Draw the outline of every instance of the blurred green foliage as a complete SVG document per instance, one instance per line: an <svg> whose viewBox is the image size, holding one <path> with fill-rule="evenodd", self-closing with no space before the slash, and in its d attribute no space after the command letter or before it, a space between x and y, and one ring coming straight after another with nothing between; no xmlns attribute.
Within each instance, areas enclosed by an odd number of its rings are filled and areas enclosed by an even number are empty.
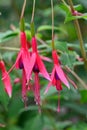
<svg viewBox="0 0 87 130"><path fill-rule="evenodd" d="M70 74L68 74L76 84L79 87L76 91L70 83L71 90L68 90L63 84L63 90L60 95L61 103L61 110L59 114L56 110L58 99L58 92L52 86L47 95L43 94L46 87L48 83L46 80L41 78L40 85L41 83L41 96L42 102L41 111L42 109L41 115L38 111L38 106L36 106L32 92L27 93L28 97L28 107L24 109L24 104L21 98L21 83L14 84L14 79L18 77L21 78L21 72L14 70L10 75L12 80L13 90L13 95L11 99L9 99L5 92L3 87L2 80L0 82L0 130L56 130L87 130L87 90L84 90L82 84L77 81L75 77ZM55 25L55 44L59 54L62 65L66 65L76 72L79 77L87 84L87 72L84 67L83 62L78 62L76 58L77 56L81 56L79 44L74 26L72 20L77 18L77 17L72 18L67 12L64 6L60 0L54 0ZM19 48L19 21L23 0L0 0L0 14L1 12L0 19L0 47L13 47ZM50 0L45 1L43 0L36 0L35 20L36 34L39 43L38 47L41 54L47 56L51 57L51 13ZM15 60L16 59L17 51L10 51L2 49L1 52L3 58L6 64L7 70L11 67ZM31 38L30 31L30 24L32 9L32 4L33 0L29 1L27 0L27 4L25 12L26 30L27 37L30 41ZM85 21L83 16L79 18L79 20L84 40L85 44L85 48L87 52L87 21ZM83 13L87 12L87 0L73 0L74 4L81 4L80 6L76 6L77 9ZM52 69L52 63L46 63L46 68L47 66L49 73ZM44 44L40 44L40 39L42 39L46 42ZM14 25L15 29L14 32L12 29L11 24ZM64 23L64 20L66 20L67 23ZM66 19L65 19L66 13L67 15ZM0 74L0 79L2 78ZM87 19L87 16L84 18ZM3 125L1 128L1 124Z"/></svg>

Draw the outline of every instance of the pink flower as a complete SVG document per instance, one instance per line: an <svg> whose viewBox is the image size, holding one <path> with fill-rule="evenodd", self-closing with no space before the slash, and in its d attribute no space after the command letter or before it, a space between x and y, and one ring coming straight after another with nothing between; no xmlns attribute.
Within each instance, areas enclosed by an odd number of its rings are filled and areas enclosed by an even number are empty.
<svg viewBox="0 0 87 130"><path fill-rule="evenodd" d="M52 52L53 61L54 61L54 67L53 67L52 73L51 73L51 81L49 83L45 91L45 93L47 93L51 85L53 85L56 86L56 88L58 91L61 91L62 90L62 83L65 84L68 88L70 88L68 82L63 71L60 65L58 58L56 50L54 50ZM58 105L58 111L60 111L60 108L59 105ZM59 103L58 104L59 104Z"/></svg>
<svg viewBox="0 0 87 130"><path fill-rule="evenodd" d="M40 72L43 76L45 78L48 80L50 80L50 77L46 69L42 60L41 59L40 55L38 53L37 48L37 44L36 39L34 36L32 39L32 50L33 50L30 60L30 66L29 64L30 67L28 73L28 75L29 79L30 79L32 71L35 72Z"/></svg>
<svg viewBox="0 0 87 130"><path fill-rule="evenodd" d="M25 104L26 102L26 97L27 99L26 95L27 89L26 88L27 86L26 85L29 79L28 74L29 68L31 67L29 67L30 53L28 51L27 41L25 32L20 32L20 39L21 47L15 62L14 64L8 72L8 73L11 72L14 67L16 67L16 69L21 69L23 74L22 75L22 98L24 102Z"/></svg>
<svg viewBox="0 0 87 130"><path fill-rule="evenodd" d="M30 53L28 52L27 41L25 32L20 32L20 37L21 47L20 52L19 52L16 60L14 64L11 69L10 69L8 73L15 67L18 69L24 69L26 74L26 78L28 82L29 77L28 76L28 72L30 67L29 67Z"/></svg>
<svg viewBox="0 0 87 130"><path fill-rule="evenodd" d="M30 67L28 73L29 80L33 71L35 75L35 80L34 89L35 99L36 103L40 106L41 102L40 104L40 91L39 78L38 74L41 73L42 76L48 80L50 80L50 77L46 69L42 60L41 59L40 55L38 53L37 48L37 44L36 39L34 36L32 39L32 54L30 60L30 64L29 65Z"/></svg>
<svg viewBox="0 0 87 130"><path fill-rule="evenodd" d="M0 68L2 72L2 80L5 87L5 90L9 96L10 98L12 94L12 88L10 78L7 71L6 70L5 65L3 61L0 61ZM4 78L3 79L3 77L4 77Z"/></svg>

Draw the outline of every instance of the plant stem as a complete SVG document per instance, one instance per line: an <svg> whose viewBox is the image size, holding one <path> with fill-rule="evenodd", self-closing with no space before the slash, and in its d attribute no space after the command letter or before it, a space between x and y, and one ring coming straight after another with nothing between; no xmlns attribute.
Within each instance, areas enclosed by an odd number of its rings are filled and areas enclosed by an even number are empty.
<svg viewBox="0 0 87 130"><path fill-rule="evenodd" d="M35 31L34 22L34 18L35 10L35 6L36 0L33 0L33 6L32 13L31 22L31 26L30 24L31 28L31 36L34 37L35 35Z"/></svg>
<svg viewBox="0 0 87 130"><path fill-rule="evenodd" d="M39 42L47 47L49 47L49 45L44 41L40 38L36 37Z"/></svg>
<svg viewBox="0 0 87 130"><path fill-rule="evenodd" d="M52 49L54 50L55 49L54 40L54 11L53 4L53 0L51 0L51 4L52 12Z"/></svg>
<svg viewBox="0 0 87 130"><path fill-rule="evenodd" d="M72 74L79 82L87 91L87 86L79 76L72 70L67 66L64 67L65 69L66 70Z"/></svg>
<svg viewBox="0 0 87 130"><path fill-rule="evenodd" d="M74 20L75 25L78 37L80 44L81 53L84 60L85 63L86 61L86 54L84 46L84 44L81 32L80 26L78 20L76 20L78 19ZM74 11L75 10L73 6L72 0L68 0L71 10L72 11L73 10Z"/></svg>
<svg viewBox="0 0 87 130"><path fill-rule="evenodd" d="M64 4L65 5L69 8L69 7L65 1L63 0L61 0Z"/></svg>
<svg viewBox="0 0 87 130"><path fill-rule="evenodd" d="M24 13L26 5L26 0L24 0L24 1L21 13L20 20L20 31L24 32L25 30L25 26L24 17Z"/></svg>
<svg viewBox="0 0 87 130"><path fill-rule="evenodd" d="M0 45L0 50L4 50L11 51L19 51L21 49L17 48L7 47L1 47Z"/></svg>
<svg viewBox="0 0 87 130"><path fill-rule="evenodd" d="M23 18L26 5L26 0L24 0L24 1L21 13L20 19L22 19Z"/></svg>
<svg viewBox="0 0 87 130"><path fill-rule="evenodd" d="M33 8L32 12L31 23L35 22L34 21L34 17L35 11L35 2L37 1L33 0Z"/></svg>

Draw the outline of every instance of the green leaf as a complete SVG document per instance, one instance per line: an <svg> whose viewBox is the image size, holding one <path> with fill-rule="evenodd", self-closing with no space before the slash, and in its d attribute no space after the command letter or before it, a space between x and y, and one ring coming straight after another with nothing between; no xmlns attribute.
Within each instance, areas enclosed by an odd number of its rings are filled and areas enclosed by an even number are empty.
<svg viewBox="0 0 87 130"><path fill-rule="evenodd" d="M20 127L16 126L9 126L9 130L22 130Z"/></svg>
<svg viewBox="0 0 87 130"><path fill-rule="evenodd" d="M87 90L82 90L81 92L80 90L81 98L81 102L83 103L87 103Z"/></svg>
<svg viewBox="0 0 87 130"><path fill-rule="evenodd" d="M66 16L64 23L65 22L66 23L72 21L72 20L81 19L87 20L87 13L82 14L82 16L72 16L71 13L68 13Z"/></svg>
<svg viewBox="0 0 87 130"><path fill-rule="evenodd" d="M51 115L50 112L51 111L48 111L48 115L43 114L45 115L43 115L44 123L44 128L42 129L53 130L62 130L67 127L71 125L73 123L70 121L60 121L56 122L56 119L52 116L49 116L48 118L49 113Z"/></svg>
<svg viewBox="0 0 87 130"><path fill-rule="evenodd" d="M31 116L31 119L26 122L24 130L29 130L27 129L34 130L36 129L37 130L42 130L43 126L43 124L40 114L38 114L38 115L32 118Z"/></svg>
<svg viewBox="0 0 87 130"><path fill-rule="evenodd" d="M62 63L64 66L67 65L71 68L73 68L74 64L75 60L76 62L75 53L71 52L73 53L68 52L70 53L62 53L61 55L61 59Z"/></svg>
<svg viewBox="0 0 87 130"><path fill-rule="evenodd" d="M87 13L85 13L80 17L82 18L86 20L87 20Z"/></svg>
<svg viewBox="0 0 87 130"><path fill-rule="evenodd" d="M63 52L68 52L67 42L57 41L55 41L55 43L56 49L57 49Z"/></svg>
<svg viewBox="0 0 87 130"><path fill-rule="evenodd" d="M41 99L43 100L49 97L54 95L57 91L56 90L53 86L51 86L47 94L44 94L45 90L47 86L46 84L46 87L42 89L41 90Z"/></svg>
<svg viewBox="0 0 87 130"><path fill-rule="evenodd" d="M19 31L13 31L9 30L9 31L1 33L0 34L0 43L5 42L12 39L12 38L16 37L19 33Z"/></svg>
<svg viewBox="0 0 87 130"><path fill-rule="evenodd" d="M83 19L87 20L87 13L83 13L82 16L72 16L69 6L66 4L62 4L64 3L60 4L60 6L59 7L64 10L64 11L66 14L65 21L64 22L66 23L76 19ZM81 5L77 5L73 7L76 9L74 10L78 11L82 10L82 6Z"/></svg>
<svg viewBox="0 0 87 130"><path fill-rule="evenodd" d="M81 95L80 94L77 90L73 88L74 87L70 85L70 90L67 90L67 88L63 88L62 92L61 93L61 98L68 101L76 101L81 99Z"/></svg>
<svg viewBox="0 0 87 130"><path fill-rule="evenodd" d="M54 43L55 41L55 48L60 51L63 52L68 52L67 42L55 40ZM51 44L49 45L51 46L52 41L50 40L45 41L49 44L47 45ZM48 49L50 49L49 47Z"/></svg>
<svg viewBox="0 0 87 130"><path fill-rule="evenodd" d="M14 95L16 96L12 97L11 101L8 107L9 111L8 109L8 116L11 118L13 118L16 119L13 117L17 117L20 111L24 106L23 101L22 103L21 95Z"/></svg>
<svg viewBox="0 0 87 130"><path fill-rule="evenodd" d="M38 32L46 30L52 30L52 26L50 25L41 25L43 26L39 26L37 30ZM61 28L57 27L54 26L54 30L59 31L63 31Z"/></svg>
<svg viewBox="0 0 87 130"><path fill-rule="evenodd" d="M68 5L61 3L59 6L60 8L64 10L64 12L68 13L69 11L70 13L70 9Z"/></svg>
<svg viewBox="0 0 87 130"><path fill-rule="evenodd" d="M71 121L61 121L63 122L58 122L56 125L58 129L63 129L70 126L72 123Z"/></svg>
<svg viewBox="0 0 87 130"><path fill-rule="evenodd" d="M61 3L59 6L60 8L64 10L65 13L66 11L66 14L70 12L70 9L68 5L66 4ZM76 5L74 6L75 10L79 11L83 9L82 5L80 4L78 5Z"/></svg>
<svg viewBox="0 0 87 130"><path fill-rule="evenodd" d="M79 122L75 124L74 124L70 127L66 130L87 130L87 123L83 122Z"/></svg>
<svg viewBox="0 0 87 130"><path fill-rule="evenodd" d="M74 6L75 10L80 11L84 8L83 7L81 4L76 5Z"/></svg>
<svg viewBox="0 0 87 130"><path fill-rule="evenodd" d="M86 104L84 105L85 104L81 104L70 101L71 102L67 102L63 105L73 110L79 114L86 115L87 115L87 108L86 110L87 106Z"/></svg>

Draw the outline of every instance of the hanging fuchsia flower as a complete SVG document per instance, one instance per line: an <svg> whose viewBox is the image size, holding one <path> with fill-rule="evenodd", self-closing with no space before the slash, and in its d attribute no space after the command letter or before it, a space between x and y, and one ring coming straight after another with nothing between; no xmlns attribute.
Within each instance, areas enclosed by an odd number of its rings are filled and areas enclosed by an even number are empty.
<svg viewBox="0 0 87 130"><path fill-rule="evenodd" d="M17 69L24 69L26 74L26 78L28 82L29 77L28 76L28 72L30 67L29 67L30 53L28 52L27 41L25 32L20 32L20 37L21 47L20 52L19 52L16 60L14 64L10 70L9 69L9 73L15 66Z"/></svg>
<svg viewBox="0 0 87 130"><path fill-rule="evenodd" d="M52 74L51 74L51 80L48 85L45 91L45 93L47 93L51 85L53 85L56 86L56 88L58 91L61 91L62 90L62 83L65 84L68 88L70 88L68 82L66 78L65 75L60 65L57 54L56 50L53 50L53 52L52 52L53 61L54 61L54 66L52 71ZM60 108L59 105L58 105L58 111L60 111ZM59 103L58 104L59 104Z"/></svg>
<svg viewBox="0 0 87 130"><path fill-rule="evenodd" d="M26 85L29 80L28 73L30 67L29 66L30 54L28 50L27 41L25 32L20 32L20 39L21 47L16 60L14 64L8 72L7 74L11 72L14 67L18 68L16 69L21 69L23 73L22 76L22 98L25 104L26 100L26 95L27 89L26 88L27 86ZM9 75L5 75L3 79L3 81L6 77L7 76Z"/></svg>
<svg viewBox="0 0 87 130"><path fill-rule="evenodd" d="M30 68L28 72L28 74L29 80L33 71L35 75L35 83L34 88L35 100L38 105L40 105L40 91L39 78L38 74L41 73L42 76L48 80L50 80L50 77L44 65L44 64L41 59L40 55L38 53L37 48L37 44L36 39L34 36L32 39L32 53L29 66L30 66Z"/></svg>
<svg viewBox="0 0 87 130"><path fill-rule="evenodd" d="M36 39L34 36L32 39L32 51L33 49L32 55L30 61L30 66L29 64L30 67L28 73L29 80L32 72L32 71L36 72L40 72L43 76L45 78L49 80L50 80L50 77L46 69L42 60L41 59L40 55L38 53L37 48L37 44Z"/></svg>
<svg viewBox="0 0 87 130"><path fill-rule="evenodd" d="M29 69L29 66L30 54L28 50L27 41L25 32L21 32L20 34L21 44L21 48L15 63L16 68L21 69L22 69L22 98L25 104L26 107L27 94L26 96L27 92L27 88L28 86L27 85L27 81L29 81L28 73Z"/></svg>
<svg viewBox="0 0 87 130"><path fill-rule="evenodd" d="M5 89L7 93L9 96L10 98L12 94L12 88L10 78L7 71L6 70L5 65L3 61L0 61L0 68L2 72L2 80L5 87ZM3 77L4 77L4 78L3 79Z"/></svg>

